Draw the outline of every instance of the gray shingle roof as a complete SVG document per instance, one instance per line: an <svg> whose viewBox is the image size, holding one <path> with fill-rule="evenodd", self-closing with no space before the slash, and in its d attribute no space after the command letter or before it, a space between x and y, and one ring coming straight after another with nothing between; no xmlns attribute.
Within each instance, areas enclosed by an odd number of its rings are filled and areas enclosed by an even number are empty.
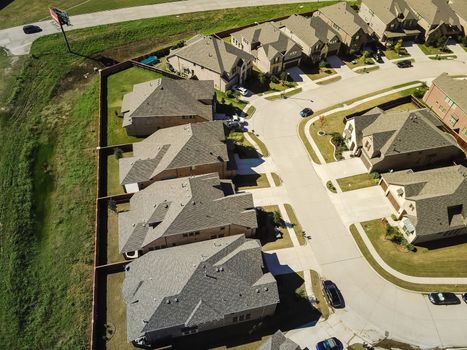
<svg viewBox="0 0 467 350"><path fill-rule="evenodd" d="M221 187L222 183L229 183L233 186L228 180L221 181L218 174L208 174L197 176L174 179L156 182L134 195L130 200L130 210L118 214L119 248L121 253L129 252L141 249L160 237L185 233L226 226L233 224L250 228L256 228L257 224L252 195L248 193L226 195ZM232 187L228 193L233 193Z"/></svg>
<svg viewBox="0 0 467 350"><path fill-rule="evenodd" d="M258 43L262 46L268 58L273 58L279 53L287 53L295 47L300 46L282 32L281 32L277 25L271 22L266 22L232 33L231 36L236 38L240 43L243 36L251 45Z"/></svg>
<svg viewBox="0 0 467 350"><path fill-rule="evenodd" d="M301 350L300 346L288 338L279 330L275 333L258 347L257 350Z"/></svg>
<svg viewBox="0 0 467 350"><path fill-rule="evenodd" d="M412 11L408 5L405 0L363 0L363 3L367 5L375 14L375 15L387 25L401 14L403 15L403 19L417 19L416 14Z"/></svg>
<svg viewBox="0 0 467 350"><path fill-rule="evenodd" d="M133 91L124 96L121 109L124 116L123 123L123 127L131 125L134 118L147 117L182 116L198 115L208 121L213 119L212 101L214 96L214 82L208 80L204 81L188 80L174 80L166 78L160 78L155 80L133 85ZM210 101L212 102L208 104L201 102L201 100Z"/></svg>
<svg viewBox="0 0 467 350"><path fill-rule="evenodd" d="M247 53L222 40L212 36L197 35L186 42L184 47L172 51L168 57L178 56L192 62L209 69L222 75L229 76L233 68L237 65L239 60L243 60L245 62L251 61L255 58Z"/></svg>
<svg viewBox="0 0 467 350"><path fill-rule="evenodd" d="M148 333L171 327L187 327L215 321L222 321L226 315L237 312L244 312L251 309L277 304L279 300L277 284L273 276L269 273L264 274L261 247L257 240L247 239L242 235L233 236L150 252L128 264L122 289L123 297L127 305L127 332L129 341L135 340Z"/></svg>
<svg viewBox="0 0 467 350"><path fill-rule="evenodd" d="M444 23L458 26L460 27L459 19L454 11L448 4L447 0L406 0L409 6L419 15L424 19L431 25L438 25Z"/></svg>
<svg viewBox="0 0 467 350"><path fill-rule="evenodd" d="M351 36L355 35L362 28L366 33L370 32L368 26L363 20L351 7L347 2L339 2L337 4L320 8L318 11L330 20L337 25L345 32Z"/></svg>
<svg viewBox="0 0 467 350"><path fill-rule="evenodd" d="M449 98L455 102L457 106L461 108L467 114L467 79L457 79L450 77L447 73L443 73L434 80L433 83L446 94Z"/></svg>
<svg viewBox="0 0 467 350"><path fill-rule="evenodd" d="M319 41L327 43L339 34L330 26L319 17L315 16L309 18L299 15L295 14L280 22L278 26L283 26L287 27L290 31L298 37L304 42L311 47L315 45Z"/></svg>
<svg viewBox="0 0 467 350"><path fill-rule="evenodd" d="M186 124L158 130L153 134L144 140L133 145L133 157L119 158L119 178L122 185L145 182L150 180L165 170L225 162L229 161L227 146L225 143L225 136L224 125L222 121L215 121L211 122Z"/></svg>
<svg viewBox="0 0 467 350"><path fill-rule="evenodd" d="M467 1L465 0L452 0L448 2L450 3L449 4L459 17L467 21ZM464 30L467 30L465 27Z"/></svg>
<svg viewBox="0 0 467 350"><path fill-rule="evenodd" d="M441 130L442 122L427 109L419 109L421 110L386 113L382 113L378 116L367 126L362 131L363 137L372 135L375 149L380 151L382 157L390 155L406 153L448 146L458 146L453 137ZM379 161L376 157L372 162ZM365 116L361 116L357 118L365 118Z"/></svg>
<svg viewBox="0 0 467 350"><path fill-rule="evenodd" d="M390 184L404 186L407 200L412 200L416 202L416 217L409 216L417 231L417 235L427 235L467 227L467 169L461 165L416 172L409 170L396 172L383 175L384 180ZM451 218L451 222L448 213L448 207L457 205L463 205L463 215L458 215Z"/></svg>

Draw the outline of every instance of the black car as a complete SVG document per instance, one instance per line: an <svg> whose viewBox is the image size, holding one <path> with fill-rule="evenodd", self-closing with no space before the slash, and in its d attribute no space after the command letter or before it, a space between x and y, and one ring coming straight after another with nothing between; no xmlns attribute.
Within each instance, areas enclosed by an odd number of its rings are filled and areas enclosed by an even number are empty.
<svg viewBox="0 0 467 350"><path fill-rule="evenodd" d="M462 298L466 304L467 302L467 293L464 293L462 296Z"/></svg>
<svg viewBox="0 0 467 350"><path fill-rule="evenodd" d="M31 34L41 32L42 30L39 26L35 25L26 25L24 26L23 27L23 32L26 34Z"/></svg>
<svg viewBox="0 0 467 350"><path fill-rule="evenodd" d="M345 303L343 298L342 295L337 287L333 282L329 280L325 280L323 283L323 288L326 296L328 300L332 307L337 308L343 308L345 307Z"/></svg>
<svg viewBox="0 0 467 350"><path fill-rule="evenodd" d="M460 304L460 299L453 293L449 293L445 292L443 293L439 292L441 293L430 293L429 296L429 300L435 305L453 305Z"/></svg>
<svg viewBox="0 0 467 350"><path fill-rule="evenodd" d="M300 116L302 117L306 117L310 116L313 112L310 108L305 108L300 112Z"/></svg>
<svg viewBox="0 0 467 350"><path fill-rule="evenodd" d="M404 60L397 62L397 66L400 68L407 68L412 66L412 62L409 60Z"/></svg>

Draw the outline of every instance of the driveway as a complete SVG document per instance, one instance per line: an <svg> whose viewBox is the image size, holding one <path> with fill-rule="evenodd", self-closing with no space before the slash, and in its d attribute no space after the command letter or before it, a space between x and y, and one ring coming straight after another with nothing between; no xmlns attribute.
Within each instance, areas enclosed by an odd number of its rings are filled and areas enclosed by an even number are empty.
<svg viewBox="0 0 467 350"><path fill-rule="evenodd" d="M346 300L346 309L333 315L328 322L343 323L343 329L352 329L353 333L366 339L389 338L425 347L467 346L467 334L461 325L467 324L467 305L433 308L421 294L400 289L379 276L370 266L360 252L348 230L349 216L364 217L362 213L353 213L347 208L336 208L335 202L319 177L297 133L297 126L300 121L298 111L313 100L311 108L318 110L391 86L435 77L443 72L454 74L467 74L467 65L458 61L441 61L435 62L423 61L401 74L398 68L379 70L366 75L359 75L351 79L343 79L334 83L310 89L304 88L303 92L285 100L269 101L262 99L254 103L257 109L251 121L254 128L261 136L269 150L298 219L304 229L312 238L309 246L313 252L313 256L321 267L322 276L336 281ZM315 330L302 329L294 331L293 337L304 339ZM361 195L359 205L370 210L367 204L361 202L367 193ZM348 203L350 199L344 198L343 202ZM303 332L307 335L296 334Z"/></svg>
<svg viewBox="0 0 467 350"><path fill-rule="evenodd" d="M315 166L315 170L319 176L323 179L323 183L331 179L337 179L360 174L368 172L363 163L359 157L354 157L356 158L352 158L336 162L328 163Z"/></svg>
<svg viewBox="0 0 467 350"><path fill-rule="evenodd" d="M430 58L426 55L423 52L418 46L417 44L411 42L407 42L403 46L414 60L417 62L430 61Z"/></svg>
<svg viewBox="0 0 467 350"><path fill-rule="evenodd" d="M286 71L290 76L291 79L296 82L300 85L308 84L308 85L313 83L313 79L312 81L299 67L293 67L286 70Z"/></svg>
<svg viewBox="0 0 467 350"><path fill-rule="evenodd" d="M348 67L339 57L335 56L331 56L326 59L328 63L331 68L335 69L338 74L341 75L342 79L353 77L357 74Z"/></svg>
<svg viewBox="0 0 467 350"><path fill-rule="evenodd" d="M448 48L457 56L457 60L464 62L467 62L467 52L463 49L461 45L457 44L453 44L455 45L448 45Z"/></svg>
<svg viewBox="0 0 467 350"><path fill-rule="evenodd" d="M277 275L310 270L320 271L321 270L320 266L314 257L310 248L306 246L295 247L266 251L264 255L265 262L268 269L273 275Z"/></svg>

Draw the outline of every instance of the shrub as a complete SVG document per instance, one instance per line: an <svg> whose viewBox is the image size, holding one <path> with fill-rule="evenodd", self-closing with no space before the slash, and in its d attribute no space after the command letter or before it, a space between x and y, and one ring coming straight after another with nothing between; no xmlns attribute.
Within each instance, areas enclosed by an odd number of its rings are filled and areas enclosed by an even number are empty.
<svg viewBox="0 0 467 350"><path fill-rule="evenodd" d="M283 82L284 81L288 81L288 75L286 71L283 71L282 73L281 71L280 78Z"/></svg>
<svg viewBox="0 0 467 350"><path fill-rule="evenodd" d="M319 67L321 68L325 68L327 67L327 63L326 60L321 60L319 63Z"/></svg>
<svg viewBox="0 0 467 350"><path fill-rule="evenodd" d="M329 190L334 193L338 192L337 191L335 187L332 183L331 181L328 181L326 185Z"/></svg>
<svg viewBox="0 0 467 350"><path fill-rule="evenodd" d="M285 225L285 223L280 212L281 211L274 211L273 214L273 222L276 227L284 227Z"/></svg>
<svg viewBox="0 0 467 350"><path fill-rule="evenodd" d="M108 208L114 212L117 212L117 204L115 200L114 199L110 199L108 202Z"/></svg>
<svg viewBox="0 0 467 350"><path fill-rule="evenodd" d="M184 40L181 40L177 42L173 47L173 49L179 48L184 46L185 42Z"/></svg>
<svg viewBox="0 0 467 350"><path fill-rule="evenodd" d="M407 244L406 246L407 250L411 251L412 252L416 252L417 250L417 249L414 245L410 243L411 244Z"/></svg>
<svg viewBox="0 0 467 350"><path fill-rule="evenodd" d="M225 94L228 98L232 98L234 97L234 93L233 91L229 89L229 90L226 91Z"/></svg>
<svg viewBox="0 0 467 350"><path fill-rule="evenodd" d="M270 81L274 83L278 83L280 82L279 78L275 75L272 75L270 80L272 80Z"/></svg>
<svg viewBox="0 0 467 350"><path fill-rule="evenodd" d="M402 48L403 40L401 39L399 40L398 40L396 44L394 46L394 51L398 54L400 54L401 46Z"/></svg>
<svg viewBox="0 0 467 350"><path fill-rule="evenodd" d="M391 215L392 220L397 221L398 221L398 219L396 215L394 214Z"/></svg>
<svg viewBox="0 0 467 350"><path fill-rule="evenodd" d="M400 245L401 244L402 244L405 239L401 233L397 232L391 237L391 241L395 243Z"/></svg>
<svg viewBox="0 0 467 350"><path fill-rule="evenodd" d="M381 176L380 173L376 172L372 172L371 175L373 178L373 179L378 180L382 177Z"/></svg>
<svg viewBox="0 0 467 350"><path fill-rule="evenodd" d="M114 151L114 155L116 159L118 159L122 158L123 154L123 152L120 148L116 148Z"/></svg>
<svg viewBox="0 0 467 350"><path fill-rule="evenodd" d="M385 234L386 236L390 236L394 234L395 232L395 228L392 226L388 224L386 226L386 230Z"/></svg>

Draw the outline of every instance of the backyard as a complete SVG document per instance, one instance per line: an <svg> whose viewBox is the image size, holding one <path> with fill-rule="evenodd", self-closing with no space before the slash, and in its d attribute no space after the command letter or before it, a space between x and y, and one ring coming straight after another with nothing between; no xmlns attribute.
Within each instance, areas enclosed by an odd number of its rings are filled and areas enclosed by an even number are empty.
<svg viewBox="0 0 467 350"><path fill-rule="evenodd" d="M107 145L115 145L131 143L139 141L139 138L128 136L122 125L123 121L121 110L123 96L133 90L133 85L162 77L163 76L152 71L137 67L133 67L120 72L119 72L108 77L108 91L107 95L108 113L108 134Z"/></svg>
<svg viewBox="0 0 467 350"><path fill-rule="evenodd" d="M118 213L129 210L129 203L124 203L116 205L116 211L109 209L107 211L107 233L105 237L106 243L106 264L118 262L125 260L120 253L119 247L118 226Z"/></svg>
<svg viewBox="0 0 467 350"><path fill-rule="evenodd" d="M431 243L424 246L416 246L416 252L411 252L385 238L386 226L381 220L372 220L374 221L363 222L362 225L376 250L383 260L389 265L400 272L408 275L426 277L467 277L467 239L466 237L440 241Z"/></svg>
<svg viewBox="0 0 467 350"><path fill-rule="evenodd" d="M124 193L123 187L120 183L119 178L119 160L115 154L107 155L107 196L117 195ZM134 154L131 152L125 152L121 153L121 157L130 157Z"/></svg>

